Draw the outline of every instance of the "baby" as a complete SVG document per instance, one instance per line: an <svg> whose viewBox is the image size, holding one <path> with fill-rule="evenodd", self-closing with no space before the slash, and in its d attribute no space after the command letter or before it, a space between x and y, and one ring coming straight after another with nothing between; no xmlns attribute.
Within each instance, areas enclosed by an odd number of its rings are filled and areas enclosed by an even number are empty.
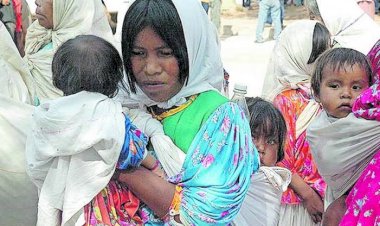
<svg viewBox="0 0 380 226"><path fill-rule="evenodd" d="M365 55L355 50L347 48L335 48L327 51L318 58L311 82L311 85L315 99L322 105L324 111L312 122L307 131L307 137L310 143L311 150L319 171L321 175L328 185L326 196L327 203L331 203L328 207L323 217L323 225L338 225L339 222L345 211L345 200L348 193L360 174L365 165L366 161L362 161L365 156L358 154L366 147L358 146L360 142L352 141L355 138L353 130L359 130L365 126L366 122L360 122L351 114L353 105L357 97L371 84L372 70L369 61ZM357 153L349 151L353 146ZM364 164L358 164L361 160ZM354 123L360 124L357 127Z"/></svg>
<svg viewBox="0 0 380 226"><path fill-rule="evenodd" d="M258 150L261 164L259 171L252 176L251 181L251 185L249 189L240 211L233 223L234 225L243 226L255 225L258 226L277 226L279 222L279 218L282 192L287 189L291 179L291 172L287 169L279 167L275 167L276 163L280 161L284 158L284 145L287 131L285 121L281 113L273 104L258 97L248 97L246 100L250 116L249 120L253 142Z"/></svg>
<svg viewBox="0 0 380 226"><path fill-rule="evenodd" d="M141 165L155 172L160 176L164 175L157 160L146 151L147 137L133 125L127 115L123 114L121 104L112 99L118 92L119 84L123 84L123 78L122 61L117 50L108 42L98 37L90 35L81 35L62 44L54 56L52 66L53 78L53 84L64 93L63 97L43 103L34 110L32 130L27 139L26 149L27 163L27 172L40 191L39 200L38 224L53 225L57 222L63 225L75 215L99 193L113 195L114 182L110 181L115 169L125 170ZM105 206L112 204L106 201ZM117 208L124 208L120 204ZM99 197L96 202L100 202Z"/></svg>

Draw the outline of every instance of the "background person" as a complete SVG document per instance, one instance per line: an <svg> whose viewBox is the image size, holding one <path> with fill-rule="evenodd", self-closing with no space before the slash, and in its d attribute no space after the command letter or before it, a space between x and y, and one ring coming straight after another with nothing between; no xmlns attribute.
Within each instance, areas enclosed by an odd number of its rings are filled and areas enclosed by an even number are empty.
<svg viewBox="0 0 380 226"><path fill-rule="evenodd" d="M262 96L268 100L273 101L274 105L280 110L284 117L287 124L287 142L284 149L285 153L284 160L276 165L289 169L292 173L292 180L287 191L283 193L279 225L319 225L322 219L323 209L323 199L326 187L325 183L319 174L317 167L314 162L308 142L306 140L306 129L310 123L320 111L320 107L313 99L310 88L310 81L314 63L318 56L330 47L330 34L326 27L315 21L301 20L288 25L281 34L278 41L275 46L268 65L267 74L264 81ZM302 29L304 32L297 32Z"/></svg>

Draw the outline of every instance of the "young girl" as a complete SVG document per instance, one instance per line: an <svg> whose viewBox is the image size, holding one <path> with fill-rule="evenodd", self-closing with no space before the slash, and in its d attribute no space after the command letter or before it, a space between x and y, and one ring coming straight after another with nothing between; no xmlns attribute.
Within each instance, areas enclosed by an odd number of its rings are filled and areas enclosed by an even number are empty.
<svg viewBox="0 0 380 226"><path fill-rule="evenodd" d="M282 192L286 190L291 178L291 174L289 170L279 167L275 167L275 164L283 159L284 155L283 149L286 137L286 123L280 111L275 108L273 104L258 97L255 98L250 97L246 98L248 109L250 113L250 126L253 141L259 153L261 165L258 172L252 176L251 183L247 196L244 201L241 209L238 215L234 221L234 225L241 226L255 225L270 226L277 226L279 221L279 216Z"/></svg>
<svg viewBox="0 0 380 226"><path fill-rule="evenodd" d="M139 219L134 217L133 209L127 201L135 204L138 209L139 202L128 191L124 191L118 182L110 180L115 169L128 169L141 165L163 176L158 166L158 161L146 152L147 137L131 123L130 119L122 113L121 104L111 99L118 92L118 84L123 80L122 62L117 50L108 42L98 37L89 35L83 35L67 41L58 49L53 59L53 84L63 92L65 96L52 101L48 101L36 108L33 114L33 123L32 130L27 139L26 149L27 161L27 172L39 189L38 221L37 225L51 225L71 223L75 222L83 211L85 205L87 210L94 202L109 212L104 218L105 223L115 220L114 224L120 224L126 219L132 219L139 223ZM115 195L122 197L118 206L110 206L119 199L112 200ZM97 224L89 218L86 223Z"/></svg>
<svg viewBox="0 0 380 226"><path fill-rule="evenodd" d="M372 70L369 61L365 55L355 50L347 48L335 48L326 52L318 59L312 79L311 83L314 95L316 99L322 106L324 111L316 118L308 128L307 135L315 161L322 176L328 186L326 197L326 204L332 203L327 209L324 218L324 223L328 223L337 224L345 211L344 201L346 196L364 168L372 157L376 149L371 142L367 142L367 138L372 137L375 130L372 126L370 121L363 120L359 120L351 114L353 105L356 98L371 84Z"/></svg>

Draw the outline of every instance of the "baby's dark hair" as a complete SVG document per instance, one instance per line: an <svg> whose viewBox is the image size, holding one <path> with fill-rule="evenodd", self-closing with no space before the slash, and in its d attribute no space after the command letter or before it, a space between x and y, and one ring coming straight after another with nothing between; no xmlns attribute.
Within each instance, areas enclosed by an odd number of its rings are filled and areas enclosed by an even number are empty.
<svg viewBox="0 0 380 226"><path fill-rule="evenodd" d="M344 70L348 67L352 67L356 65L362 67L365 71L368 77L369 84L372 84L372 73L373 73L371 65L367 57L362 53L356 50L349 48L345 48L341 47L339 48L334 48L329 50L324 53L317 59L315 67L312 75L311 82L311 86L314 96L319 97L320 95L320 87L322 82L323 76L322 77L323 72L326 67L330 67L333 71Z"/></svg>
<svg viewBox="0 0 380 226"><path fill-rule="evenodd" d="M154 30L173 52L173 53L177 60L180 71L179 76L179 80L182 85L184 85L189 75L189 63L186 43L182 25L180 18L175 6L171 0L137 0L129 8L124 19L122 31L122 52L125 70L127 74L128 81L131 92L136 93L136 79L132 71L132 66L131 59L134 43L137 36L144 28L149 27Z"/></svg>
<svg viewBox="0 0 380 226"><path fill-rule="evenodd" d="M59 47L54 56L52 65L53 81L54 86L63 91L64 95L71 95L83 91L96 92L101 93L109 97L114 97L119 90L119 85L127 91L125 88L125 83L123 80L123 67L121 58L118 52L114 46L105 40L99 37L91 35L80 35L65 42Z"/></svg>
<svg viewBox="0 0 380 226"><path fill-rule="evenodd" d="M330 33L328 29L322 24L318 22L317 22L314 27L312 45L312 50L311 54L307 63L309 64L314 63L317 58L325 51L329 48L331 44Z"/></svg>
<svg viewBox="0 0 380 226"><path fill-rule="evenodd" d="M277 158L277 162L281 161L284 157L284 145L285 145L287 129L285 120L283 116L279 110L271 103L259 97L246 97L247 104L250 115L249 124L250 124L251 132L252 137L259 137L263 136L267 139L270 139L278 142L279 148Z"/></svg>

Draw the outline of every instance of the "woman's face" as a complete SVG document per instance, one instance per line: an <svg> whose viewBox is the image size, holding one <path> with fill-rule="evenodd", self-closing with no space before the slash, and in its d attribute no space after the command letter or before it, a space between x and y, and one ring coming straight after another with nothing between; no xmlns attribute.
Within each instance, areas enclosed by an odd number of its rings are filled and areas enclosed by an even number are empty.
<svg viewBox="0 0 380 226"><path fill-rule="evenodd" d="M46 28L47 29L52 29L53 27L53 0L36 0L35 3L37 5L36 12L36 17L40 25Z"/></svg>
<svg viewBox="0 0 380 226"><path fill-rule="evenodd" d="M172 50L151 27L146 27L137 35L132 49L131 60L133 74L135 77L137 84L148 97L154 101L159 102L163 102L168 100L178 93L181 89L182 85L179 80L179 67L177 59L174 55Z"/></svg>

